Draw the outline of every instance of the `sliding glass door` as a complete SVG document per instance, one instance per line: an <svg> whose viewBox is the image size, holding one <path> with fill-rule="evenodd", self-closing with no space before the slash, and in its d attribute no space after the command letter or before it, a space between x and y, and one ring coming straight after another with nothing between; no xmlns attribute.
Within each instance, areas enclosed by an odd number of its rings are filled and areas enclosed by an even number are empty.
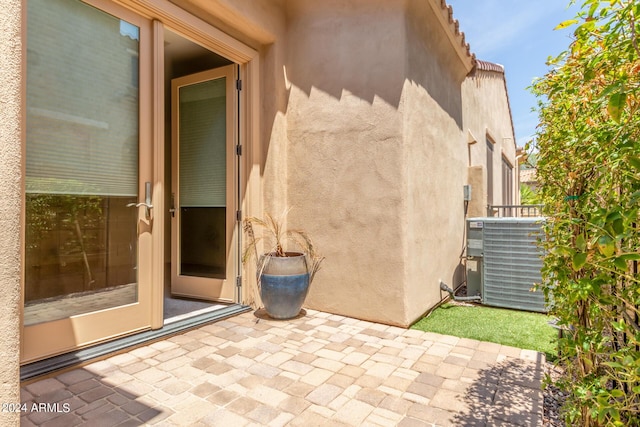
<svg viewBox="0 0 640 427"><path fill-rule="evenodd" d="M150 123L150 81L139 77L150 69L151 22L110 3L96 1L91 5L78 0L28 0L27 39L25 261L23 363L150 327L150 257L153 212Z"/></svg>

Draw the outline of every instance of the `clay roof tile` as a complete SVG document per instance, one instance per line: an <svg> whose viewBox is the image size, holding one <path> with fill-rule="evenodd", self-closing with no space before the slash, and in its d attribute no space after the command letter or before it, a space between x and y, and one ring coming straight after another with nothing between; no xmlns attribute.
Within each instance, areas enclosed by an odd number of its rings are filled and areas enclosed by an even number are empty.
<svg viewBox="0 0 640 427"><path fill-rule="evenodd" d="M469 45L466 41L464 33L460 31L459 21L454 18L453 7L447 4L446 0L439 0L441 10L446 16L445 20L448 22L450 31L462 50L464 56L466 56L470 62L473 67L476 63L476 58L474 53L472 53Z"/></svg>
<svg viewBox="0 0 640 427"><path fill-rule="evenodd" d="M490 71L504 74L505 70L503 65L482 60L476 59L476 63L477 69L484 71Z"/></svg>

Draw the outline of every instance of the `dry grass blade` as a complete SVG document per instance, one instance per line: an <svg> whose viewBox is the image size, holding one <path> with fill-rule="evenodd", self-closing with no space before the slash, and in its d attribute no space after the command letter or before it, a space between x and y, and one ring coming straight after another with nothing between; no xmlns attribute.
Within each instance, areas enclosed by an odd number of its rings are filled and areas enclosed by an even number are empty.
<svg viewBox="0 0 640 427"><path fill-rule="evenodd" d="M292 241L305 256L309 274L309 278L310 284L324 259L316 250L312 241L306 232L299 230L287 230L284 224L286 223L286 217L290 209L285 209L281 215L277 218L267 213L265 214L265 218L250 217L245 219L243 229L248 238L248 244L244 251L242 260L245 264L251 257L255 257L257 270L258 287L260 283L260 278L270 258L269 256L262 255L258 255L257 246L259 242L264 240L273 241L273 245L265 249L266 254L273 254L277 257L282 257L286 256L286 242ZM265 235L262 237L256 237L255 233L254 226L260 227L263 231Z"/></svg>
<svg viewBox="0 0 640 427"><path fill-rule="evenodd" d="M309 280L311 284L316 273L320 269L322 261L326 258L316 252L315 247L311 239L306 232L298 230L292 230L290 233L292 238L301 249L302 247L307 259L307 263L310 276Z"/></svg>

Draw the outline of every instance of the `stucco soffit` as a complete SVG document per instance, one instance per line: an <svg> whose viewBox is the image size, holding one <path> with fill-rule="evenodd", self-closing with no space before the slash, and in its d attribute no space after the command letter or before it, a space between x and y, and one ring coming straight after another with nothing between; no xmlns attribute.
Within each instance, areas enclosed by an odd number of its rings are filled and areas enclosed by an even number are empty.
<svg viewBox="0 0 640 427"><path fill-rule="evenodd" d="M190 39L202 45L213 47L217 53L239 63L243 63L251 60L258 55L256 50L217 28L211 26L210 22L200 18L178 3L184 3L180 0L138 0L134 1L128 0L115 0L143 16L161 21L168 28L181 33L188 34Z"/></svg>
<svg viewBox="0 0 640 427"><path fill-rule="evenodd" d="M474 68L476 60L475 55L471 52L469 44L466 42L464 33L459 30L459 22L453 18L453 8L449 5L447 5L446 0L425 0L429 5L445 31L458 56L463 63L468 74Z"/></svg>
<svg viewBox="0 0 640 427"><path fill-rule="evenodd" d="M513 168L515 167L515 164L513 160L511 159L506 151L507 150L502 149L501 151L502 159ZM512 138L507 138L510 139Z"/></svg>
<svg viewBox="0 0 640 427"><path fill-rule="evenodd" d="M486 128L485 132L486 136L486 138L490 140L494 145L496 144L498 140L494 134L488 129L490 128Z"/></svg>
<svg viewBox="0 0 640 427"><path fill-rule="evenodd" d="M252 41L262 44L269 44L274 42L276 38L273 32L262 24L270 21L274 26L279 12L269 10L270 13L261 13L266 2L258 2L244 1L240 2L225 0L168 0L171 2L190 12L225 32L240 38L248 37ZM277 7L277 0L272 7Z"/></svg>
<svg viewBox="0 0 640 427"><path fill-rule="evenodd" d="M473 134L469 128L468 130L467 139L467 143L470 145L474 144L478 142L477 138Z"/></svg>

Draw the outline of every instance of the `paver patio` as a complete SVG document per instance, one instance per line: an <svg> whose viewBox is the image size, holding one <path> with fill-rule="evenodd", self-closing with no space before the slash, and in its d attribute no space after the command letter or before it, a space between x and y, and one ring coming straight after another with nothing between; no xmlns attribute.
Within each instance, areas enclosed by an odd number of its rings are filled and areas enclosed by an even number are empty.
<svg viewBox="0 0 640 427"><path fill-rule="evenodd" d="M542 424L542 393L540 388L545 357L537 352L472 340L387 326L307 309L305 316L285 321L267 320L251 312L214 323L65 372L22 385L22 400L26 409L21 418L21 426L116 426L156 425L167 426L361 426L537 426Z"/></svg>

